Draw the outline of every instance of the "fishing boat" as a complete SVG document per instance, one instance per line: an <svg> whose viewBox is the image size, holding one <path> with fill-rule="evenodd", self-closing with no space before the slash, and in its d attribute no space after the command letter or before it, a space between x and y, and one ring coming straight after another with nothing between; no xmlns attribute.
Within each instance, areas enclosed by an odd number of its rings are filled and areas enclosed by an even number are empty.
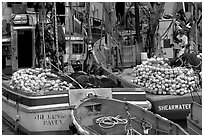
<svg viewBox="0 0 204 137"><path fill-rule="evenodd" d="M67 126L71 124L70 116L69 115L71 106L69 104L69 98L68 91L60 92L55 92L48 94L36 96L37 95L29 95L22 91L18 91L14 90L9 87L9 82L11 81L4 81L3 79L2 84L2 118L8 122L16 131L19 131L26 134L68 134L69 126Z"/></svg>
<svg viewBox="0 0 204 137"><path fill-rule="evenodd" d="M38 55L36 49L36 43L38 39L35 34L35 18L28 23L30 24L24 24L24 22L28 22L28 18L25 17L25 5L18 4L12 9L18 14L17 19L15 17L11 25L11 36L2 39L3 51L3 57L2 92L2 118L8 122L16 130L22 132L26 134L71 134L69 126L72 122L70 119L70 110L82 99L86 97L89 92L102 96L112 98L116 98L132 102L134 104L139 105L147 109L151 109L151 104L147 100L145 94L144 89L127 89L129 88L119 89L106 88L100 89L84 89L80 86L79 88L67 90L53 90L40 95L33 94L27 93L22 89L14 89L10 87L11 77L14 73L22 69L27 69L36 68L36 56ZM85 59L87 55L87 48L82 35L71 35L69 32L67 35L67 28L65 28L66 35L65 36L66 49L66 53L63 57L64 64L69 66L69 63L71 63L74 69L83 70L83 66ZM67 79L70 83L70 79L66 77L60 77L60 80L67 81ZM22 9L21 13L24 13L19 15L18 13L18 9ZM18 20L19 16L23 16L21 21ZM6 7L8 3L3 3ZM65 10L69 10L67 5ZM139 91L136 93L132 91ZM55 25L57 22L55 19ZM67 48L71 46L71 49ZM16 25L17 21L19 23ZM27 16L30 17L30 14ZM27 51L25 54L25 50ZM58 75L57 73L54 74Z"/></svg>
<svg viewBox="0 0 204 137"><path fill-rule="evenodd" d="M134 67L141 64L141 62L147 60L147 53L141 52L140 45L136 42L134 42L135 36L138 30L129 30L123 29L117 32L120 37L116 36L110 31L107 32L106 37L103 37L94 43L93 49L93 53L94 59L97 65L101 70L101 74L105 75L116 82L119 82L123 87L128 88L143 87L135 83L134 82L135 76L133 72ZM150 92L146 92L147 99L151 102L152 106L152 110L153 112L172 120L185 119L188 115L190 111L190 103L194 100L199 103L201 101L202 95L201 90L194 89L196 91L191 93L187 93L184 95L161 95L153 94ZM171 28L172 20L159 20L160 24L159 29L161 28L161 35L167 28ZM165 43L169 44L164 39L158 42L161 47L162 43L165 47ZM167 54L172 53L169 48L165 48ZM105 20L105 26L112 21ZM167 37L171 37L170 35L174 33L170 31ZM170 39L166 39L170 42L173 41ZM173 57L173 54L170 56ZM135 15L136 17L136 12ZM160 16L162 15L157 15Z"/></svg>
<svg viewBox="0 0 204 137"><path fill-rule="evenodd" d="M22 89L11 88L11 83L13 79L13 74L11 78L10 76L2 75L2 118L12 127L13 127L16 133L31 134L70 134L69 125L71 125L70 114L70 110L73 106L69 103L69 90L59 91L54 90L46 93L41 94L33 94L32 89L30 91L26 91Z"/></svg>
<svg viewBox="0 0 204 137"><path fill-rule="evenodd" d="M13 89L10 85L11 81L11 77L3 75L2 84L2 118L6 121L17 131L24 134L73 134L73 129L72 131L73 126L71 116L71 110L85 98L90 95L94 95L112 99L113 98L117 99L124 100L133 104L144 108L145 109L150 109L151 105L146 99L145 92L141 89L137 88L133 89L123 88L101 88L81 89L77 88L73 89L57 91L55 90L47 92L44 92L44 94L34 94L31 92L26 92L22 89ZM70 79L66 77L60 77L64 81L70 82Z"/></svg>
<svg viewBox="0 0 204 137"><path fill-rule="evenodd" d="M17 131L24 134L73 134L73 131L69 129L72 127L72 122L70 114L71 114L71 109L76 105L89 94L91 93L99 96L103 96L108 98L112 98L112 89L74 89L59 91L54 90L40 95L29 93L22 90L12 89L10 86L11 79L7 77L3 77L2 82L2 118L5 120Z"/></svg>
<svg viewBox="0 0 204 137"><path fill-rule="evenodd" d="M202 104L199 104L195 102L192 102L190 112L187 118L187 130L190 135L202 135Z"/></svg>
<svg viewBox="0 0 204 137"><path fill-rule="evenodd" d="M144 109L138 106L133 105L124 101L114 99L110 99L94 96L90 96L80 103L80 104L76 106L72 113L73 122L77 129L80 134L91 135L187 135L188 133L180 126L167 119L160 116Z"/></svg>
<svg viewBox="0 0 204 137"><path fill-rule="evenodd" d="M152 104L152 108L151 110L155 113L172 120L186 119L190 111L190 106L192 101L194 100L199 103L201 101L202 95L202 91L200 90L196 90L195 92L182 95L157 95L147 92L146 91L146 96L148 100ZM103 45L105 41L105 37L100 41L99 39L94 45L93 50L93 54L97 63L102 69L103 70L103 74L107 76L111 79L117 82L119 81L123 87L128 88L144 88L131 81L133 81L135 77L132 73L133 72L133 68L126 68L121 72L113 72L110 68L105 61L107 60L103 58L106 53L103 52L106 52L103 46L99 46L101 41L102 45ZM175 116L174 114L176 114L176 118Z"/></svg>

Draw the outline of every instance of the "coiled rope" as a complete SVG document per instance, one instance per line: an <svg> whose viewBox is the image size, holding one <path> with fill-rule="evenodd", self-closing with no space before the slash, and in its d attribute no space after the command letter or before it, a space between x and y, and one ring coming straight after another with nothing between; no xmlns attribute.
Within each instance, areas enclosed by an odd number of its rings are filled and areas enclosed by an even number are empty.
<svg viewBox="0 0 204 137"><path fill-rule="evenodd" d="M110 128L114 127L114 126L119 124L124 125L126 126L124 127L127 135L133 135L138 134L136 135L141 135L141 133L134 129L128 121L127 119L122 119L120 115L115 116L117 117L109 116L107 116L101 117L97 119L96 118L96 123L99 124L100 127L103 128L107 129ZM144 130L144 134L148 134L148 129L149 131L152 127L152 125L148 122L144 122L143 121L142 126ZM136 118L132 118L130 119L134 119ZM141 123L140 121L137 122ZM146 125L147 123L148 125L148 126Z"/></svg>
<svg viewBox="0 0 204 137"><path fill-rule="evenodd" d="M117 117L109 116L107 116L101 117L97 119L96 118L96 123L98 123L101 128L111 128L115 126L116 125L120 124L124 125L122 124L127 124L128 120L126 119L122 119L120 115L115 116Z"/></svg>

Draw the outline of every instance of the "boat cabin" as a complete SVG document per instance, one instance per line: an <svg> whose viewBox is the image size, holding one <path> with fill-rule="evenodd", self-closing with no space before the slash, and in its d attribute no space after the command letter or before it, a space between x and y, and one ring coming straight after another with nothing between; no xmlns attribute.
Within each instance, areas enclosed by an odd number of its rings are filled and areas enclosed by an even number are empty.
<svg viewBox="0 0 204 137"><path fill-rule="evenodd" d="M15 71L19 69L20 68L29 68L34 67L35 61L34 63L35 55L34 39L35 35L35 27L29 26L19 26L17 27L13 26L12 29L11 36L12 54L11 60L12 64L12 70Z"/></svg>
<svg viewBox="0 0 204 137"><path fill-rule="evenodd" d="M2 37L3 55L3 72L7 74L11 74L15 71L21 68L30 68L34 66L35 62L35 34L35 26L34 21L35 21L34 17L34 13L28 13L26 10L26 5L22 4L13 4L12 6L11 21L9 22L10 28L10 32L9 34Z"/></svg>
<svg viewBox="0 0 204 137"><path fill-rule="evenodd" d="M64 58L63 59L65 65L70 62L72 65L73 69L79 71L79 70L83 70L84 62L86 58L87 54L87 50L88 50L83 37L79 35L72 35L70 36L65 36L66 44L66 54L64 54Z"/></svg>

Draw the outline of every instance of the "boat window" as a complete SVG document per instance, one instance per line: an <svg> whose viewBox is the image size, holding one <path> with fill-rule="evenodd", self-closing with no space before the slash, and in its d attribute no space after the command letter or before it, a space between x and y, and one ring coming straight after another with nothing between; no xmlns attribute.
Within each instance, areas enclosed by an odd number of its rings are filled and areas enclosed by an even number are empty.
<svg viewBox="0 0 204 137"><path fill-rule="evenodd" d="M84 53L84 49L83 51L84 47L83 49L84 45L80 43L81 44L73 44L73 54L79 54Z"/></svg>

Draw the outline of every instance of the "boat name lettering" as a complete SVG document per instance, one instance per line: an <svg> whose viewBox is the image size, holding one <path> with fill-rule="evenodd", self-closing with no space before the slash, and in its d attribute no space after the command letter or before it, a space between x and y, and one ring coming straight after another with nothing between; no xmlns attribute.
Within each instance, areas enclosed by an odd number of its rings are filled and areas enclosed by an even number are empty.
<svg viewBox="0 0 204 137"><path fill-rule="evenodd" d="M37 114L35 117L36 120L42 120L43 121L43 125L53 125L62 124L64 120L68 118L68 115L66 114Z"/></svg>
<svg viewBox="0 0 204 137"><path fill-rule="evenodd" d="M44 122L43 120L43 125L53 125L62 124L62 120L45 120Z"/></svg>
<svg viewBox="0 0 204 137"><path fill-rule="evenodd" d="M40 119L45 119L45 118L44 114L39 114L35 116L35 119L42 120Z"/></svg>
<svg viewBox="0 0 204 137"><path fill-rule="evenodd" d="M159 111L173 110L177 110L186 109L186 110L190 109L191 104L172 104L174 105L170 105L158 106Z"/></svg>

